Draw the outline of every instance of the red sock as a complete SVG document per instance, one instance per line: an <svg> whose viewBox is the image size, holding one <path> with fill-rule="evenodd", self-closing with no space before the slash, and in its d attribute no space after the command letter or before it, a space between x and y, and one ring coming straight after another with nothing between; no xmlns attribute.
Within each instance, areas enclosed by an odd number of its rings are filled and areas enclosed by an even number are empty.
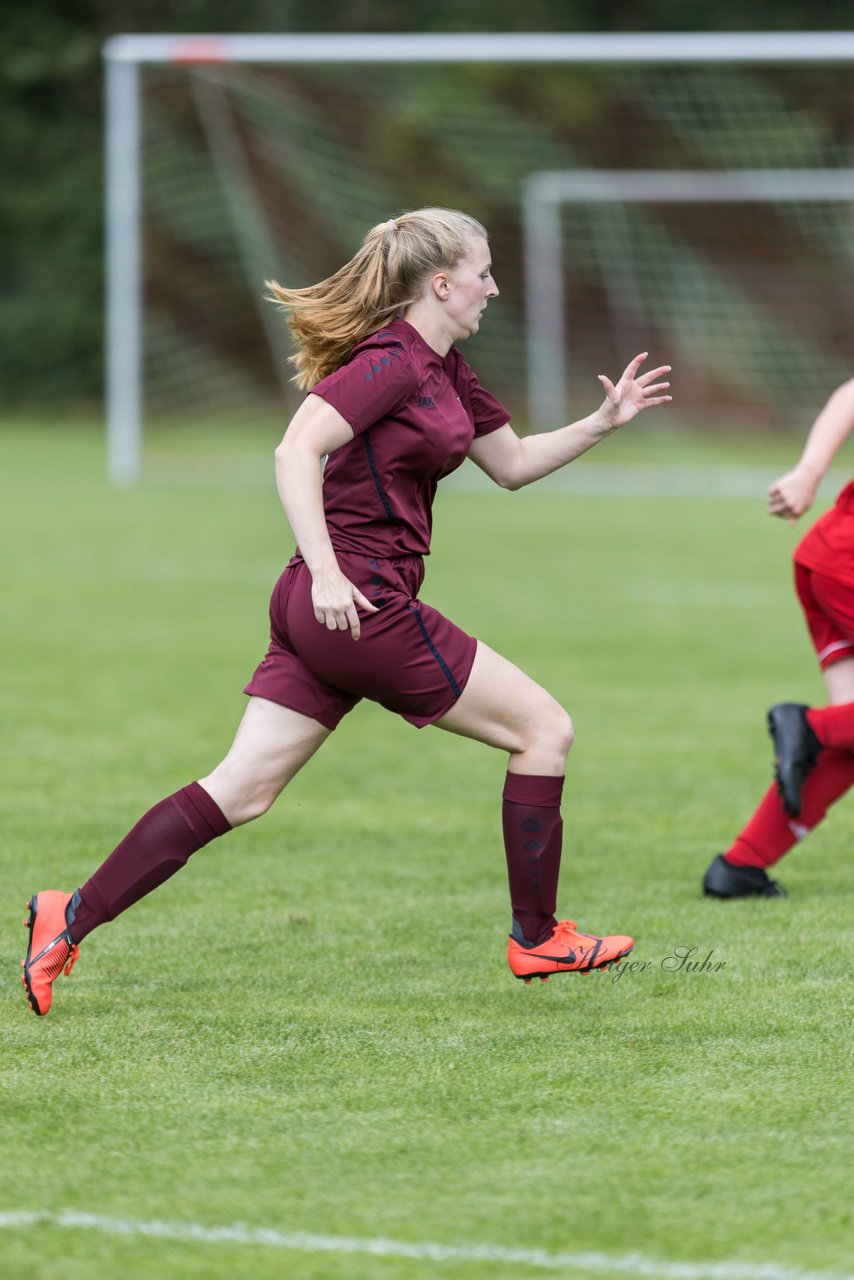
<svg viewBox="0 0 854 1280"><path fill-rule="evenodd" d="M733 865L767 867L779 860L796 842L803 838L823 820L829 807L854 784L854 753L829 749L822 750L816 764L807 777L802 790L801 813L798 818L791 817L784 809L775 785L769 789L749 822L724 856Z"/></svg>
<svg viewBox="0 0 854 1280"><path fill-rule="evenodd" d="M808 722L823 746L847 750L854 750L854 703L848 703L807 710L806 717Z"/></svg>
<svg viewBox="0 0 854 1280"><path fill-rule="evenodd" d="M197 782L193 783L163 800L148 811L74 896L71 932L78 943L95 928L116 916L157 887L186 864L190 855L231 828L217 804Z"/></svg>
<svg viewBox="0 0 854 1280"><path fill-rule="evenodd" d="M502 821L513 917L527 942L538 943L548 937L556 921L555 912L562 843L562 824L560 807L564 777L523 775L507 772L503 794Z"/></svg>

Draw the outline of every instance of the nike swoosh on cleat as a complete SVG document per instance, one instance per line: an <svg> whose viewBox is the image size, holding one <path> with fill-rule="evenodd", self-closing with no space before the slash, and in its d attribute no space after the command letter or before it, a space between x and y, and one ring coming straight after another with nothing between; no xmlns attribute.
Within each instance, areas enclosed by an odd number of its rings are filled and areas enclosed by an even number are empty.
<svg viewBox="0 0 854 1280"><path fill-rule="evenodd" d="M560 963L574 963L576 960L576 954L571 948L566 955L550 955L543 953L533 952L529 952L533 957Z"/></svg>

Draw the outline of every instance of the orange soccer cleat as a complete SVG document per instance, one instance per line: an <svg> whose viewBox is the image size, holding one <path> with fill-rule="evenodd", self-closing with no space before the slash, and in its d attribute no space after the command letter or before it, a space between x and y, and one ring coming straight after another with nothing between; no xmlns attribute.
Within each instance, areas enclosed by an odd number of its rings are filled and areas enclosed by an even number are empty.
<svg viewBox="0 0 854 1280"><path fill-rule="evenodd" d="M520 941L515 929L508 939L508 964L516 977L529 983L535 976L545 981L554 973L574 971L584 973L601 968L624 957L632 950L634 939L627 936L611 936L601 937L578 931L574 922L565 920L556 924L549 938L540 944L529 945Z"/></svg>
<svg viewBox="0 0 854 1280"><path fill-rule="evenodd" d="M73 917L73 909L69 912L73 895L51 890L34 894L27 904L29 914L23 925L31 931L26 956L21 962L23 970L22 980L30 1007L37 1016L44 1016L51 1006L53 981L63 972L68 975L79 956L79 948L69 930L69 925Z"/></svg>

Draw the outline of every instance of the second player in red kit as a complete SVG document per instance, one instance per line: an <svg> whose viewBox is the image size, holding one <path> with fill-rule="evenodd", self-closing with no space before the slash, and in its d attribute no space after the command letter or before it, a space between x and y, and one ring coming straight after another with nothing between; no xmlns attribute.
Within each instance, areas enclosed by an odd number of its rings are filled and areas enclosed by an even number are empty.
<svg viewBox="0 0 854 1280"><path fill-rule="evenodd" d="M600 374L605 400L591 415L565 427L519 438L504 407L480 383L455 346L477 332L487 303L498 297L486 231L474 218L453 210L427 207L372 227L354 258L326 280L305 289L269 288L286 314L296 345L297 384L308 392L275 453L278 492L299 546L272 592L269 649L245 689L250 698L231 749L216 768L150 808L78 891L41 890L28 903L30 939L22 975L30 1006L40 1016L49 1010L54 979L77 960L81 940L163 882L208 842L263 814L359 699L370 698L419 727L431 725L502 750L509 757L500 810L512 913L507 957L512 974L524 980L603 967L629 953L631 936L589 934L556 914L562 843L561 797L573 726L565 708L524 672L420 599L425 559L430 550L433 499L440 480L469 457L499 486L515 490L561 468L646 409L669 401L666 365L642 374L646 352L634 357L616 383Z"/></svg>
<svg viewBox="0 0 854 1280"><path fill-rule="evenodd" d="M817 707L791 702L777 704L768 711L768 726L774 745L776 779L730 847L711 862L702 881L705 894L721 899L786 896L782 887L767 871L823 821L830 807L854 785L854 483L847 484L833 506L807 532L794 550L794 585L824 681L829 704ZM854 382L853 378L837 388L816 417L797 465L769 486L768 513L793 525L812 507L829 466L854 429Z"/></svg>

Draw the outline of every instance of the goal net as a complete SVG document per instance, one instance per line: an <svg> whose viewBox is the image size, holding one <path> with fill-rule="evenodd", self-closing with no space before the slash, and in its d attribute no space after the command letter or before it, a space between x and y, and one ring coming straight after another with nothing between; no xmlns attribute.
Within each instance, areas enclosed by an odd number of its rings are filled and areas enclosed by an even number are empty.
<svg viewBox="0 0 854 1280"><path fill-rule="evenodd" d="M109 402L112 475L125 483L168 460L181 476L254 477L269 472L269 454L300 397L290 383L289 340L280 315L264 298L265 278L298 287L326 277L352 255L368 226L406 209L434 203L463 208L488 226L501 298L464 352L482 379L510 408L519 428L544 429L590 411L597 399L596 373L616 371L639 349L677 368L678 422L700 430L802 430L834 386L852 373L854 230L854 100L849 92L854 36L822 37L117 37L106 46L109 108ZM654 179L639 195L625 172Z"/></svg>

